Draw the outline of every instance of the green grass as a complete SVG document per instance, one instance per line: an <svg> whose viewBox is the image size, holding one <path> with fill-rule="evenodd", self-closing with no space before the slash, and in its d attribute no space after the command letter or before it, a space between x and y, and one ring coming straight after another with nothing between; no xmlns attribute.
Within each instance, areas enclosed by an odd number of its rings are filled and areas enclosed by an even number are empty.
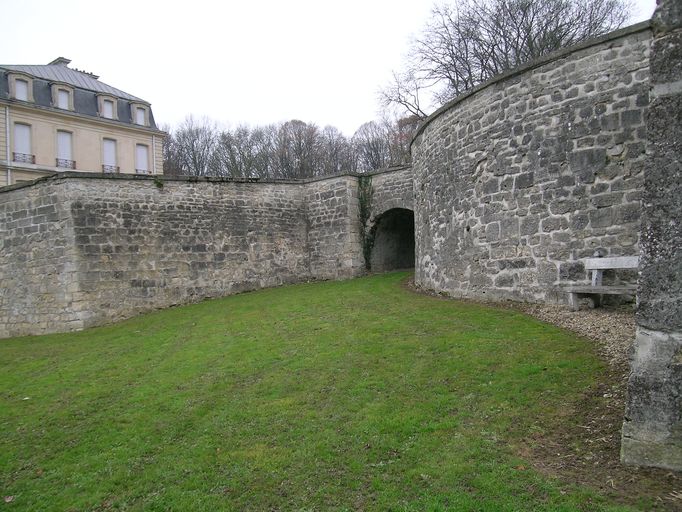
<svg viewBox="0 0 682 512"><path fill-rule="evenodd" d="M602 368L589 343L519 313L413 294L399 285L407 274L397 273L347 281L299 285L260 291L153 313L110 326L80 332L0 341L0 494L15 498L0 510L387 510L430 511L625 510L584 489L568 486L519 467L527 463L515 455L513 446L533 431L546 428L597 379Z"/></svg>

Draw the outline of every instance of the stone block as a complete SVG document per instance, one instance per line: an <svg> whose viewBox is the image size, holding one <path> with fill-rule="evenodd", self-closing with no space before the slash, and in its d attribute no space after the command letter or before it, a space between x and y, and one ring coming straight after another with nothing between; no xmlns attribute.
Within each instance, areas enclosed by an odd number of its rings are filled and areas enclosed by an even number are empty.
<svg viewBox="0 0 682 512"><path fill-rule="evenodd" d="M550 205L550 212L555 215L560 215L576 211L578 208L578 202L574 199L559 199L551 202Z"/></svg>
<svg viewBox="0 0 682 512"><path fill-rule="evenodd" d="M500 222L500 235L502 239L518 239L519 233L519 219L515 217L510 216L503 218Z"/></svg>
<svg viewBox="0 0 682 512"><path fill-rule="evenodd" d="M621 460L628 464L655 466L676 470L682 469L682 386L682 333L667 333L638 327L631 362L631 371L628 383L628 401L622 431Z"/></svg>
<svg viewBox="0 0 682 512"><path fill-rule="evenodd" d="M613 208L609 207L607 207L596 210L589 211L590 225L593 228L601 228L608 227L613 225Z"/></svg>
<svg viewBox="0 0 682 512"><path fill-rule="evenodd" d="M540 216L535 215L525 217L521 220L520 229L520 234L523 236L533 235L539 232Z"/></svg>
<svg viewBox="0 0 682 512"><path fill-rule="evenodd" d="M494 280L494 286L501 288L511 288L514 286L514 282L513 275L509 274L501 274L496 276Z"/></svg>
<svg viewBox="0 0 682 512"><path fill-rule="evenodd" d="M549 217L544 219L543 219L541 223L542 227L542 231L546 233L563 229L565 229L569 226L567 220L563 217Z"/></svg>
<svg viewBox="0 0 682 512"><path fill-rule="evenodd" d="M494 222L486 225L485 232L486 240L489 242L497 242L500 238L500 225L498 222Z"/></svg>
<svg viewBox="0 0 682 512"><path fill-rule="evenodd" d="M597 208L602 208L619 204L622 202L623 197L623 193L619 192L613 192L615 193L600 194L593 196L591 199L592 204Z"/></svg>
<svg viewBox="0 0 682 512"><path fill-rule="evenodd" d="M534 173L532 172L521 174L516 176L514 180L514 189L523 189L528 188L532 186L534 182Z"/></svg>
<svg viewBox="0 0 682 512"><path fill-rule="evenodd" d="M614 208L614 222L619 225L630 223L639 222L641 214L641 205L638 203L632 203L628 204L619 205Z"/></svg>
<svg viewBox="0 0 682 512"><path fill-rule="evenodd" d="M589 222L589 217L587 213L575 213L569 216L570 221L570 225L571 229L577 232L581 232L588 226Z"/></svg>
<svg viewBox="0 0 682 512"><path fill-rule="evenodd" d="M584 280L586 278L586 274L583 262L581 261L569 261L560 263L559 268L559 280L564 281L576 282Z"/></svg>
<svg viewBox="0 0 682 512"><path fill-rule="evenodd" d="M558 270L556 264L549 261L541 260L537 262L538 276L538 282L542 285L549 286L553 285L556 281L558 277Z"/></svg>

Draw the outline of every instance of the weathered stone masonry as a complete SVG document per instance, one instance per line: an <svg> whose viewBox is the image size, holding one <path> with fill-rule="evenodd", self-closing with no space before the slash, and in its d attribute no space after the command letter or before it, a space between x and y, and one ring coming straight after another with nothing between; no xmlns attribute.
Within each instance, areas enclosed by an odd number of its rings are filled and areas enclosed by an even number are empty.
<svg viewBox="0 0 682 512"><path fill-rule="evenodd" d="M161 180L149 178L101 177L71 173L43 180L27 187L13 187L0 194L0 225L3 233L0 255L0 336L43 333L76 329L129 317L144 311L242 291L311 279L335 279L356 276L365 269L358 239L359 223L354 215L357 198L357 177L343 176L308 182L255 183L214 180Z"/></svg>
<svg viewBox="0 0 682 512"><path fill-rule="evenodd" d="M0 194L0 337L72 330L122 319L150 310L253 289L315 279L341 279L361 275L365 270L358 212L358 175L344 175L304 181L255 182L214 179L181 179L65 173L30 185L7 187ZM412 187L411 174L403 169L397 172L378 173L382 190L379 208L389 205L409 206L407 196Z"/></svg>
<svg viewBox="0 0 682 512"><path fill-rule="evenodd" d="M502 76L443 107L427 120L412 145L415 182L416 284L457 296L538 301L565 301L558 284L586 278L582 265L574 260L592 255L597 249L608 255L638 255L638 236L646 136L645 118L648 103L650 30L647 22L625 29Z"/></svg>
<svg viewBox="0 0 682 512"><path fill-rule="evenodd" d="M682 125L682 4L677 0L661 0L651 24L645 23L616 32L502 76L443 107L426 121L412 145L415 185L416 283L451 295L524 300L565 301L560 284L586 278L579 260L598 251L603 255L640 255L638 326L628 390L628 405L623 428L622 461L682 470Z"/></svg>
<svg viewBox="0 0 682 512"><path fill-rule="evenodd" d="M640 272L638 295L637 332L633 350L628 388L628 404L622 431L622 460L627 463L650 465L682 470L682 95L682 2L661 2L652 20L653 34L651 65L651 101L648 122L648 143L642 219Z"/></svg>
<svg viewBox="0 0 682 512"><path fill-rule="evenodd" d="M214 179L169 179L66 174L0 190L0 337L71 330L129 317L148 310L246 290L304 280L349 278L364 273L363 239L393 213L414 213L416 284L452 295L537 301L566 301L560 284L586 278L580 259L599 251L604 255L639 255L641 251L638 327L629 386L629 403L623 430L623 461L682 470L682 254L681 209L682 14L679 1L661 0L652 29L647 22L564 51L500 77L443 107L427 120L413 142L413 169L403 168L362 178L352 175L305 181L255 183ZM384 253L404 243L403 228L385 234Z"/></svg>

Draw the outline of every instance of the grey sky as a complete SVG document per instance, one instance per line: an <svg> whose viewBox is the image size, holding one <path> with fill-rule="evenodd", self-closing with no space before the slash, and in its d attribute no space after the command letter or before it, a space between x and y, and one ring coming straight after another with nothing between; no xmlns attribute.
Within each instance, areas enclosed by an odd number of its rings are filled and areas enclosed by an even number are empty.
<svg viewBox="0 0 682 512"><path fill-rule="evenodd" d="M102 81L151 102L158 123L177 124L188 114L208 116L227 125L272 123L295 118L323 125L332 124L350 136L361 124L378 116L377 90L389 81L392 69L399 69L411 36L418 34L428 16L433 0L300 0L222 1L195 0L190 2L123 0L112 3L72 0L0 0L4 20L0 64L46 64L60 55L72 60L71 66L98 74ZM635 0L635 22L649 18L655 6L655 0Z"/></svg>

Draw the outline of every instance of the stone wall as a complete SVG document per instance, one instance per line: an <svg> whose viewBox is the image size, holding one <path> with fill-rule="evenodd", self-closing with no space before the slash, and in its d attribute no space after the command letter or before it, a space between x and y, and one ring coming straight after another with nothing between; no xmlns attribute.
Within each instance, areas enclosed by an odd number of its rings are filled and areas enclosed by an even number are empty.
<svg viewBox="0 0 682 512"><path fill-rule="evenodd" d="M565 301L558 285L563 282L585 279L585 271L576 259L591 256L599 249L603 255L638 255L638 236L646 134L645 120L648 102L650 28L648 22L624 29L501 76L443 107L427 120L412 145L415 186L416 284L457 296L538 301Z"/></svg>
<svg viewBox="0 0 682 512"><path fill-rule="evenodd" d="M622 460L627 463L682 470L682 6L679 1L662 0L652 19L654 34L651 59L651 103L647 126L649 135L643 205L640 271L638 298L637 331L628 386L628 402L622 434Z"/></svg>
<svg viewBox="0 0 682 512"><path fill-rule="evenodd" d="M258 288L296 282L309 276L304 199L302 188L295 184L267 184L224 182L163 182L120 180L68 180L68 198L73 226L80 298L87 306L87 326L129 317L142 311Z"/></svg>
<svg viewBox="0 0 682 512"><path fill-rule="evenodd" d="M409 166L404 166L383 171L370 173L372 189L372 195L370 203L370 214L368 220L368 228L371 228L377 218L389 210L395 208L400 208L414 210L413 168Z"/></svg>
<svg viewBox="0 0 682 512"><path fill-rule="evenodd" d="M84 324L78 293L78 276L72 220L70 216L65 182L49 181L36 186L0 194L0 337L15 334L31 334L83 328Z"/></svg>
<svg viewBox="0 0 682 512"><path fill-rule="evenodd" d="M360 238L360 226L358 212L358 184L356 176L340 176L309 183L305 188L305 200L309 225L308 238L308 249L310 257L310 274L320 279L337 279L353 277L361 274L365 270Z"/></svg>
<svg viewBox="0 0 682 512"><path fill-rule="evenodd" d="M0 224L8 229L1 257L2 294L0 335L32 334L86 327L129 317L144 311L267 286L273 286L312 278L307 248L307 222L303 187L299 184L275 184L220 182L155 181L150 179L101 179L73 175L43 180L33 185L0 194L1 210L5 217Z"/></svg>
<svg viewBox="0 0 682 512"><path fill-rule="evenodd" d="M26 185L16 185L0 190L0 232L3 236L0 251L0 337L71 330L115 321L155 309L248 290L314 279L341 279L361 275L365 270L358 203L358 175L343 175L314 180L266 182L212 179L163 179L159 177L65 173ZM410 178L404 171L380 173L384 200L391 203L390 191L397 191L403 201Z"/></svg>

